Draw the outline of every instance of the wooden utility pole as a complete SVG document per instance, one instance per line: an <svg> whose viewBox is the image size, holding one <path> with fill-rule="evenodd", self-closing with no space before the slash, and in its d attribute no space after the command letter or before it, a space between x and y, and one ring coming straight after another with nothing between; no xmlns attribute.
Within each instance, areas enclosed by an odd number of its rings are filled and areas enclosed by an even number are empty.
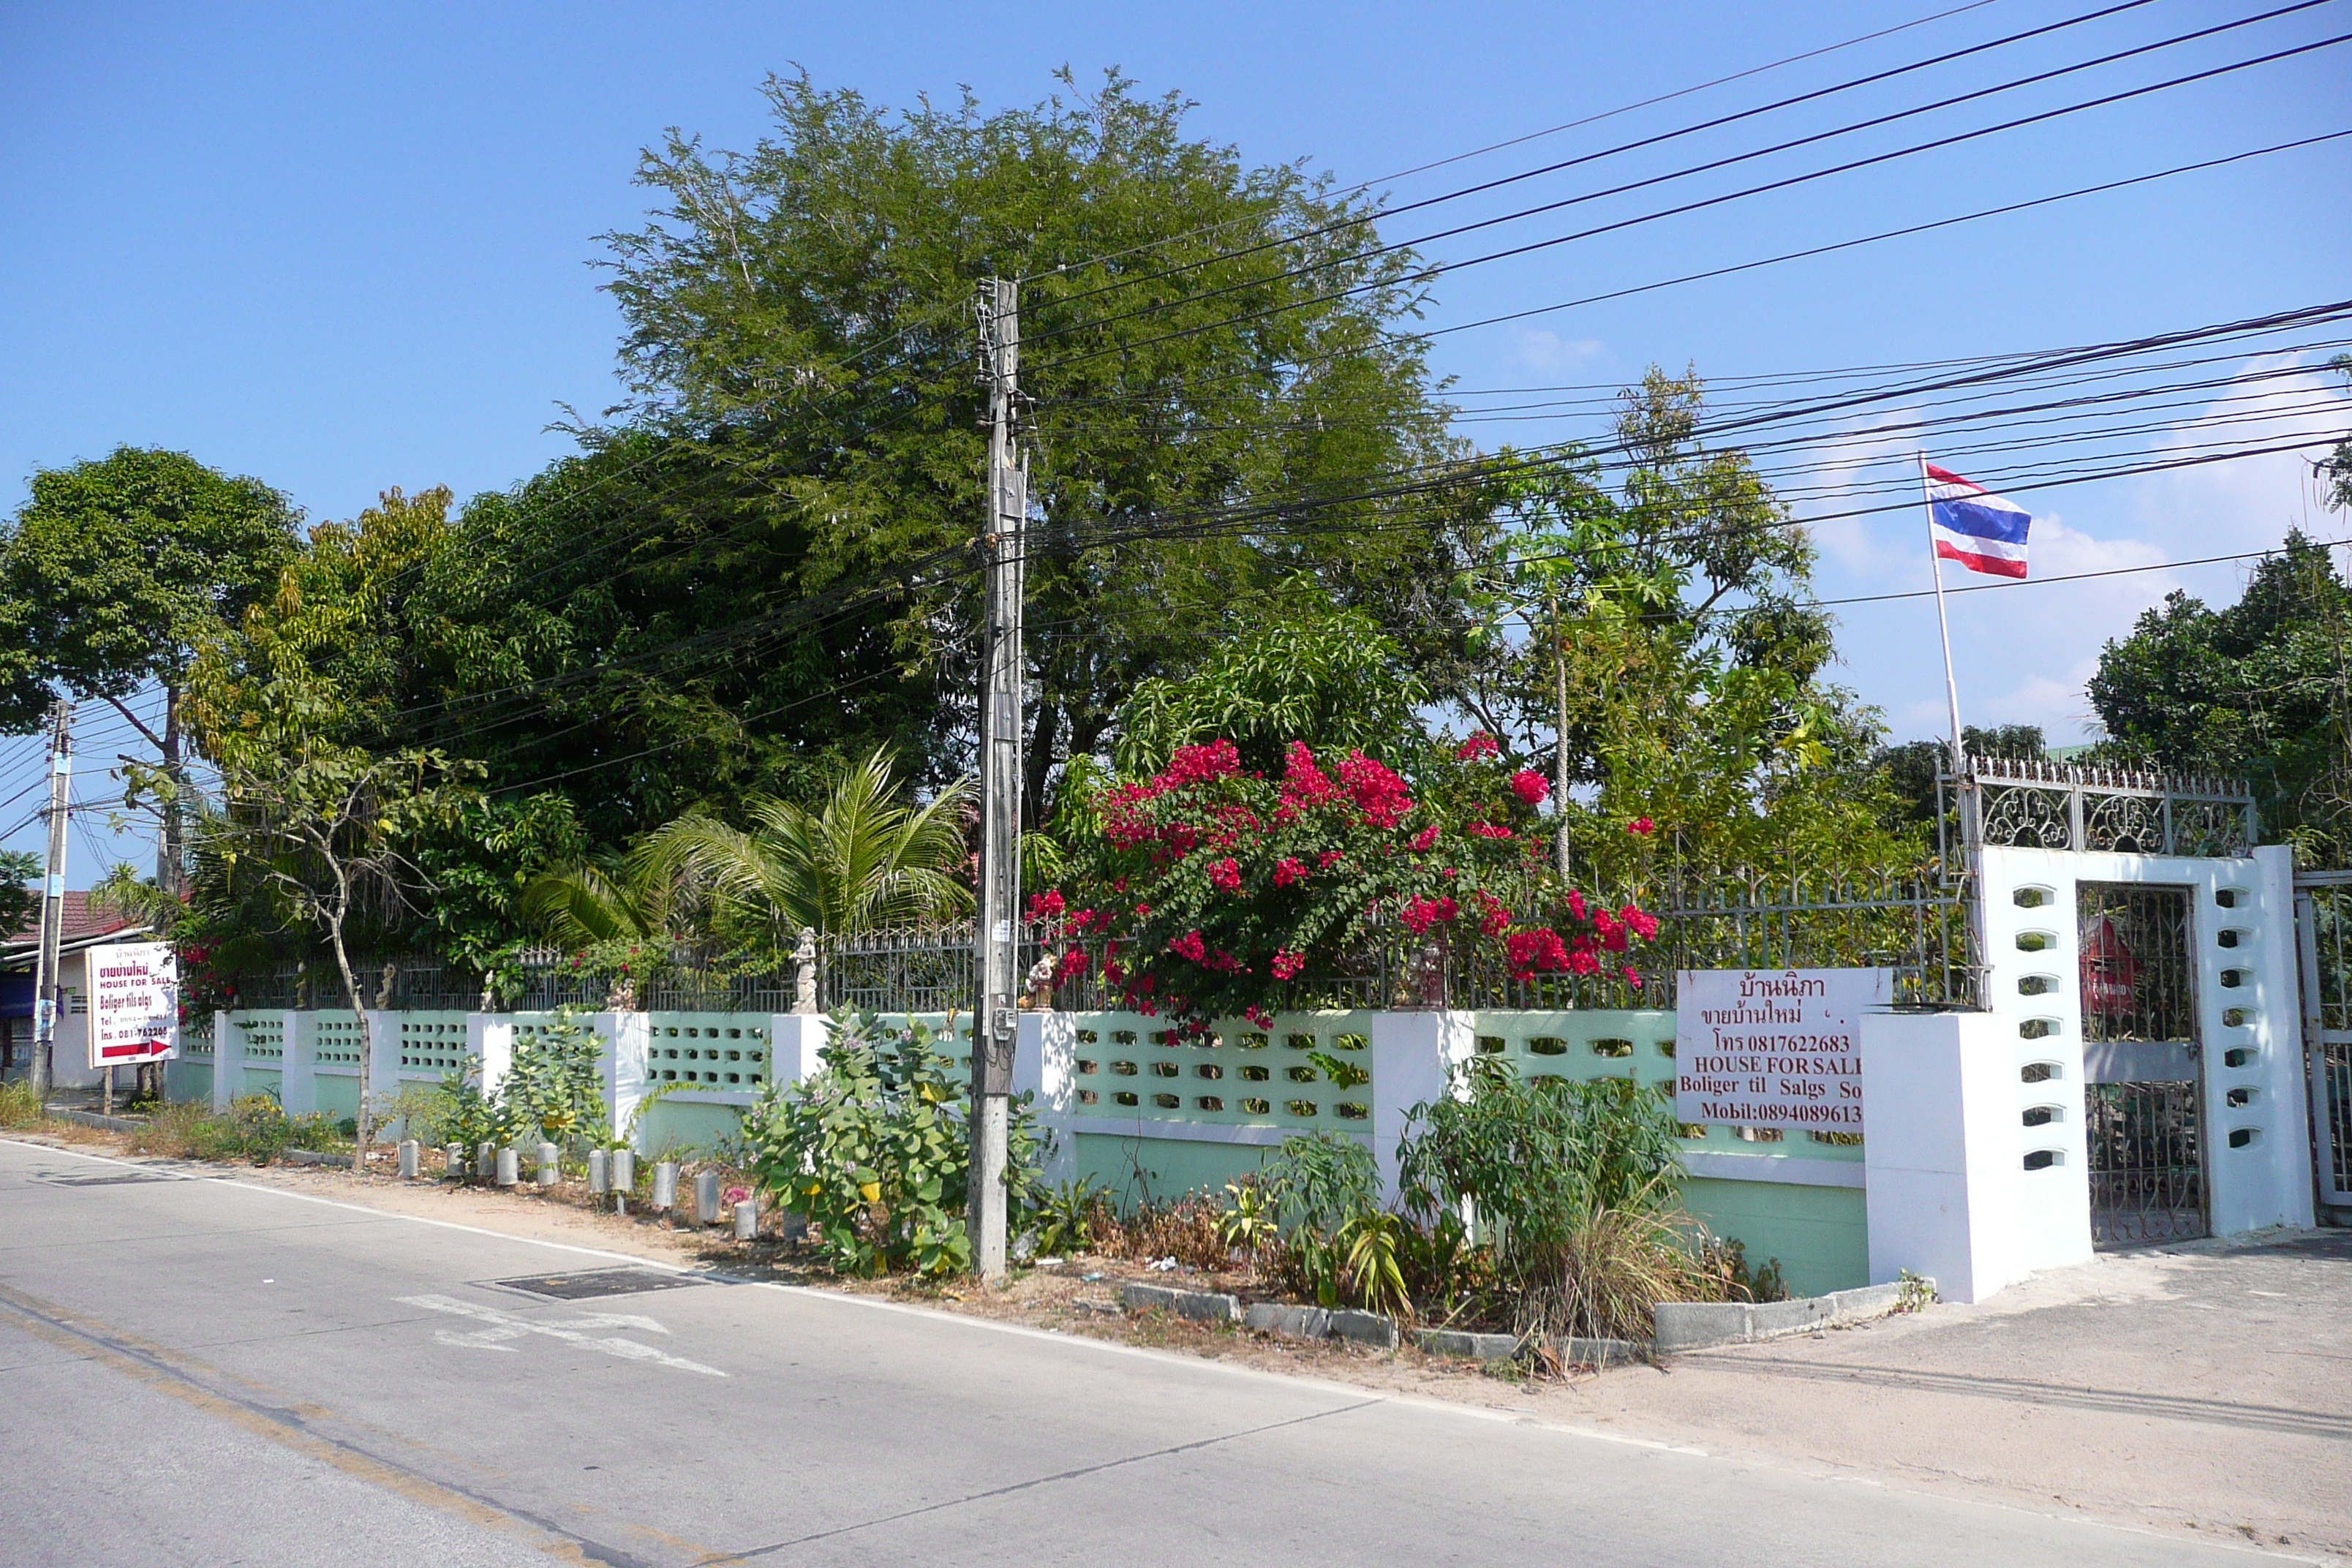
<svg viewBox="0 0 2352 1568"><path fill-rule="evenodd" d="M980 677L981 852L975 945L978 988L971 1053L968 1222L975 1268L983 1279L1000 1279L1006 1268L1006 1175L1010 1089L1018 1025L1018 947L1024 731L1023 638L1026 476L1016 437L1019 337L1017 283L1003 279L982 283L978 308L984 378L988 387L988 468L984 489L986 512L979 545L987 573Z"/></svg>
<svg viewBox="0 0 2352 1568"><path fill-rule="evenodd" d="M35 986L35 1037L29 1073L37 1099L45 1111L53 1077L53 1047L62 1000L60 968L71 763L71 706L60 698L51 708L50 800L45 814L47 823L47 849Z"/></svg>

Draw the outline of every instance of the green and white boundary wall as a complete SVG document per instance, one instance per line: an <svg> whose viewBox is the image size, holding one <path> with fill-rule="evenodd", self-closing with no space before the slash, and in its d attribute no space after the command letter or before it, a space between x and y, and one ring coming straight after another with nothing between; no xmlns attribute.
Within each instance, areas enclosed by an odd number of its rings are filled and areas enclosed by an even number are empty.
<svg viewBox="0 0 2352 1568"><path fill-rule="evenodd" d="M1876 1014L1861 1020L1865 1139L1858 1145L1797 1130L1760 1134L1718 1126L1684 1128L1685 1205L1718 1235L1741 1240L1752 1261L1777 1258L1799 1295L1889 1281L1905 1268L1937 1279L1948 1299L1978 1300L2041 1269L2085 1261L2092 1250L2075 883L2138 882L2189 888L2203 1057L2209 1218L2216 1235L2313 1220L2289 852L2269 847L2230 860L1992 847L1984 851L1988 1011ZM1140 1014L1035 1012L1023 1015L1014 1079L1057 1141L1051 1180L1089 1176L1125 1196L1217 1189L1254 1170L1288 1136L1327 1130L1364 1140L1391 1185L1409 1108L1448 1092L1462 1063L1499 1057L1528 1076L1625 1079L1673 1091L1676 1017L1670 1010L1321 1012L1279 1016L1266 1030L1234 1023L1188 1044ZM723 1142L766 1086L814 1072L829 1025L818 1015L593 1013L573 1016L602 1037L609 1112L644 1152ZM170 1073L173 1096L226 1105L237 1095L273 1091L289 1112L355 1113L362 1028L350 1011L215 1014L210 1037L189 1037ZM519 1041L555 1022L555 1014L390 1012L371 1015L378 1092L469 1071L494 1090ZM970 1015L919 1015L960 1068L970 1051Z"/></svg>

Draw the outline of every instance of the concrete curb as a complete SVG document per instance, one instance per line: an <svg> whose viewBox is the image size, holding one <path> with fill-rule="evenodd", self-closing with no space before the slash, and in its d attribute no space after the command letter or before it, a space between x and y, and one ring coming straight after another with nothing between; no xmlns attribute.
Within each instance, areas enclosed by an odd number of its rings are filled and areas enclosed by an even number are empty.
<svg viewBox="0 0 2352 1568"><path fill-rule="evenodd" d="M106 1131L135 1131L147 1128L150 1124L146 1120L108 1116L100 1113L65 1108L53 1108L47 1112L51 1118Z"/></svg>
<svg viewBox="0 0 2352 1568"><path fill-rule="evenodd" d="M1433 1329L1414 1330L1413 1338L1420 1348L1428 1352L1483 1361L1510 1360L1518 1354L1525 1342L1513 1335Z"/></svg>
<svg viewBox="0 0 2352 1568"><path fill-rule="evenodd" d="M1243 1317L1239 1300L1231 1294L1181 1290L1173 1288L1140 1283L1129 1283L1122 1288L1121 1300L1123 1306L1137 1310L1161 1310L1190 1320L1216 1322L1237 1321Z"/></svg>
<svg viewBox="0 0 2352 1568"><path fill-rule="evenodd" d="M1812 1298L1763 1303L1661 1303L1654 1310L1654 1350L1661 1355L1723 1344L1757 1342L1811 1331L1829 1325L1860 1321L1886 1315L1898 1306L1907 1285L1902 1282L1853 1289ZM1932 1293L1934 1280L1917 1282Z"/></svg>

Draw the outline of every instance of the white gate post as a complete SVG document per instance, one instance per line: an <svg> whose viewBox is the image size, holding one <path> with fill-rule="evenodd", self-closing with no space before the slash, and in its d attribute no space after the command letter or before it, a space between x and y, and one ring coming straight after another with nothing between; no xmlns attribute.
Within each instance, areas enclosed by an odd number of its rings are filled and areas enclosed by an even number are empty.
<svg viewBox="0 0 2352 1568"><path fill-rule="evenodd" d="M648 1060L650 1015L641 1012L596 1014L591 1022L604 1043L602 1058L606 1110L616 1138L625 1131L650 1089Z"/></svg>

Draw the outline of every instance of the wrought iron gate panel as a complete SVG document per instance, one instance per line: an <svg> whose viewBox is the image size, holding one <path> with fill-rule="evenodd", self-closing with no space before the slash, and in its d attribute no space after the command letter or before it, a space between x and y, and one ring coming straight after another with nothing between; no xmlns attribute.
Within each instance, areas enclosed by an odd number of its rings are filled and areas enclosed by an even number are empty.
<svg viewBox="0 0 2352 1568"><path fill-rule="evenodd" d="M2305 1042L2308 1059L2317 1195L2323 1204L2352 1207L2352 871L2303 873L2296 877L2296 912Z"/></svg>
<svg viewBox="0 0 2352 1568"><path fill-rule="evenodd" d="M2086 1142L2089 1155L2093 1237L2095 1247L2115 1247L2198 1237L2207 1233L2200 1129L2200 1083L2192 1081L2091 1083L2085 1090Z"/></svg>
<svg viewBox="0 0 2352 1568"><path fill-rule="evenodd" d="M2102 1247L2200 1237L2208 1229L2202 1122L2201 1056L2198 1037L2189 893L2185 888L2086 881L2078 883L2077 919L2083 1037L2089 1079L2084 1092L2094 1243Z"/></svg>

